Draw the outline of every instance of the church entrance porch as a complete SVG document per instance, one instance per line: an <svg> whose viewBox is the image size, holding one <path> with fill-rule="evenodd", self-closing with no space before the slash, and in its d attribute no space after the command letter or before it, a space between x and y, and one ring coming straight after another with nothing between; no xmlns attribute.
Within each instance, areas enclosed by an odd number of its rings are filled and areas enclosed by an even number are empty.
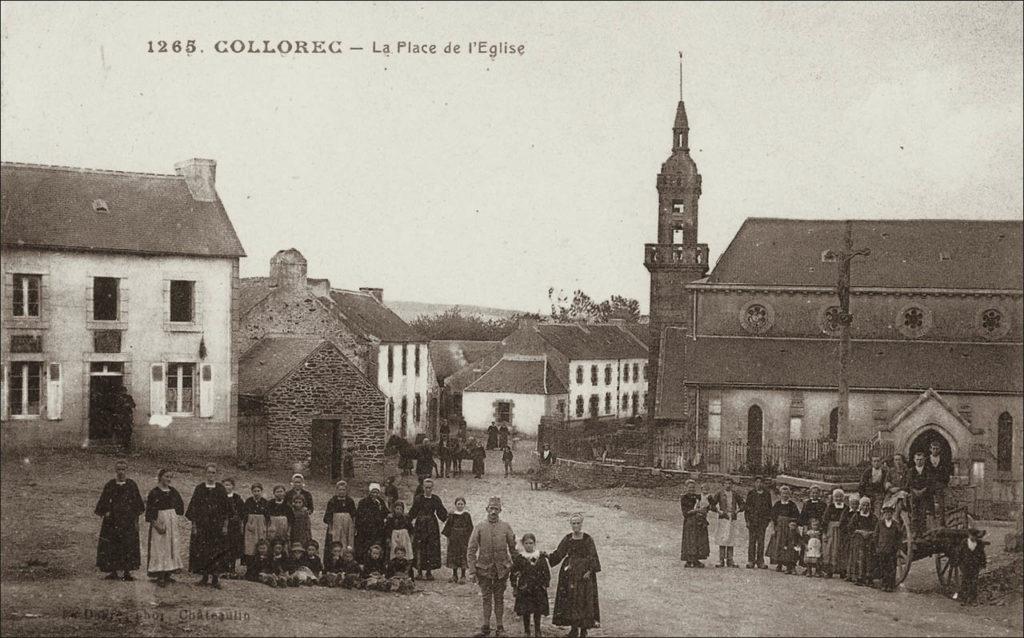
<svg viewBox="0 0 1024 638"><path fill-rule="evenodd" d="M930 446L932 442L937 442L940 447L940 454L944 460L948 460L952 461L952 450L950 444L942 434L936 428L932 427L923 431L914 438L907 449L907 456L908 460L912 460L915 454L920 452L928 456L930 453Z"/></svg>

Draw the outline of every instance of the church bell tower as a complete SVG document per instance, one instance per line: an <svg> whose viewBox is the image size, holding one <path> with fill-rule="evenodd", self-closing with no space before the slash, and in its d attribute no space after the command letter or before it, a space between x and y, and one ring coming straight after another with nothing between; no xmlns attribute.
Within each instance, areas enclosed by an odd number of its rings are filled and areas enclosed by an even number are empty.
<svg viewBox="0 0 1024 638"><path fill-rule="evenodd" d="M657 243L645 245L645 266L650 273L649 403L647 412L653 419L657 414L657 405L664 392L682 392L683 388L659 388L658 381L660 347L665 328L678 327L692 335L692 295L686 288L687 284L705 276L708 269L708 246L697 241L699 199L701 194L701 176L690 154L688 141L689 127L684 101L679 100L672 130L672 153L662 166L657 178L657 186L659 203L657 233Z"/></svg>

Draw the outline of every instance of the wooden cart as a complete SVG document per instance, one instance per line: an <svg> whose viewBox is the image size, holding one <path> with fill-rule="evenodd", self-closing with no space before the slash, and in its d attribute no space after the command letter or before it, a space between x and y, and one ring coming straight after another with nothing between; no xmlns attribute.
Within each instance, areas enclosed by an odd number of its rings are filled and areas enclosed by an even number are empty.
<svg viewBox="0 0 1024 638"><path fill-rule="evenodd" d="M914 536L910 513L899 501L896 507L896 515L903 525L904 537L897 555L897 569L896 580L897 584L902 583L908 575L913 562L934 557L935 568L937 576L944 593L951 595L959 589L960 581L960 570L958 558L959 547L967 537L970 520L966 507L957 507L946 512L944 528L930 529L918 536Z"/></svg>

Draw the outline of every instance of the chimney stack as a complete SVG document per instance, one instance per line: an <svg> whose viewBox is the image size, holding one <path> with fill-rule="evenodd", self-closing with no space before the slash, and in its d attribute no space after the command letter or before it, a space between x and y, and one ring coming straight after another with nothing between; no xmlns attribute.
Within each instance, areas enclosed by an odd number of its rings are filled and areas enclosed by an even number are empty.
<svg viewBox="0 0 1024 638"><path fill-rule="evenodd" d="M305 287L307 283L307 263L302 254L294 248L278 251L272 258L270 262L270 278L272 286L287 287Z"/></svg>
<svg viewBox="0 0 1024 638"><path fill-rule="evenodd" d="M375 298L378 302L383 303L383 288L364 287L360 287L359 291L369 294Z"/></svg>
<svg viewBox="0 0 1024 638"><path fill-rule="evenodd" d="M175 164L174 168L177 175L184 177L192 196L198 201L211 202L217 201L217 196L215 188L216 161L211 159L192 158Z"/></svg>

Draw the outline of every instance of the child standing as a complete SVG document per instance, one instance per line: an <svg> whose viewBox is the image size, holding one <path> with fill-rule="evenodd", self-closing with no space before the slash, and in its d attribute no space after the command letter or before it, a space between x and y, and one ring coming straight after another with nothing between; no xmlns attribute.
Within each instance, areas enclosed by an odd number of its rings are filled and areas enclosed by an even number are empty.
<svg viewBox="0 0 1024 638"><path fill-rule="evenodd" d="M448 538L446 563L448 567L452 569L452 574L450 582L465 582L468 543L474 527L471 515L465 510L466 502L465 498L460 496L456 498L453 511L449 512L448 518L441 533ZM458 575L461 569L461 576Z"/></svg>
<svg viewBox="0 0 1024 638"><path fill-rule="evenodd" d="M961 586L958 595L962 605L972 605L977 603L977 581L980 570L986 566L987 562L984 547L985 543L982 539L985 532L971 527L968 537L959 547L959 563L961 571Z"/></svg>
<svg viewBox="0 0 1024 638"><path fill-rule="evenodd" d="M895 589L897 554L901 533L900 524L893 519L894 509L893 504L885 503L882 508L882 518L877 524L875 532L875 549L876 563L882 591L891 592Z"/></svg>
<svg viewBox="0 0 1024 638"><path fill-rule="evenodd" d="M287 495L287 500L290 504L295 496L301 497L303 501L304 507L311 516L314 510L312 496L310 492L305 489L305 484L303 474L295 473L291 479L291 488Z"/></svg>
<svg viewBox="0 0 1024 638"><path fill-rule="evenodd" d="M526 637L531 635L531 615L534 635L541 636L541 617L549 615L549 602L547 590L550 584L550 572L546 555L537 549L535 536L530 532L522 536L523 552L514 557L510 577L515 599L515 613L522 617Z"/></svg>
<svg viewBox="0 0 1024 638"><path fill-rule="evenodd" d="M820 563L822 556L822 541L820 528L820 524L817 518L810 518L809 527L806 532L805 551L804 560L806 568L804 574L810 577L815 576L822 577Z"/></svg>
<svg viewBox="0 0 1024 638"><path fill-rule="evenodd" d="M290 524L292 517L292 507L285 499L286 489L283 485L275 485L272 491L274 498L267 506L268 529L267 534L271 542L277 541L288 542L290 534Z"/></svg>
<svg viewBox="0 0 1024 638"><path fill-rule="evenodd" d="M512 464L514 456L511 446L505 445L502 455L502 459L504 466L504 475L507 479L512 473Z"/></svg>
<svg viewBox="0 0 1024 638"><path fill-rule="evenodd" d="M336 483L336 494L328 501L323 519L327 527L324 549L326 555L333 543L340 542L344 548L352 548L354 544L354 521L356 510L356 505L354 501L348 494L347 481L341 480Z"/></svg>
<svg viewBox="0 0 1024 638"><path fill-rule="evenodd" d="M409 558L412 554L413 548L410 533L412 529L412 523L405 514L404 502L396 501L393 508L393 512L389 514L386 519L386 526L390 543L390 558L394 558L396 549L400 547L404 550L404 555Z"/></svg>
<svg viewBox="0 0 1024 638"><path fill-rule="evenodd" d="M289 525L289 538L291 542L300 544L304 551L305 547L311 539L311 525L309 513L305 501L301 495L293 495L291 503L292 507L291 518Z"/></svg>
<svg viewBox="0 0 1024 638"><path fill-rule="evenodd" d="M241 519L243 527L243 553L245 565L249 566L253 558L257 553L257 548L259 541L267 539L269 522L268 503L262 496L263 489L261 483L254 483L251 487L252 496L246 500L242 507L242 514Z"/></svg>
<svg viewBox="0 0 1024 638"><path fill-rule="evenodd" d="M788 533L782 542L779 557L779 565L786 573L791 575L795 573L795 567L799 559L801 550L801 544L796 519L790 519L788 523Z"/></svg>
<svg viewBox="0 0 1024 638"><path fill-rule="evenodd" d="M235 493L235 478L228 477L222 482L227 493L230 505L230 512L227 522L227 533L225 538L224 571L229 575L233 576L236 572L236 562L244 557L244 535L242 524L244 505L244 500L239 494Z"/></svg>

